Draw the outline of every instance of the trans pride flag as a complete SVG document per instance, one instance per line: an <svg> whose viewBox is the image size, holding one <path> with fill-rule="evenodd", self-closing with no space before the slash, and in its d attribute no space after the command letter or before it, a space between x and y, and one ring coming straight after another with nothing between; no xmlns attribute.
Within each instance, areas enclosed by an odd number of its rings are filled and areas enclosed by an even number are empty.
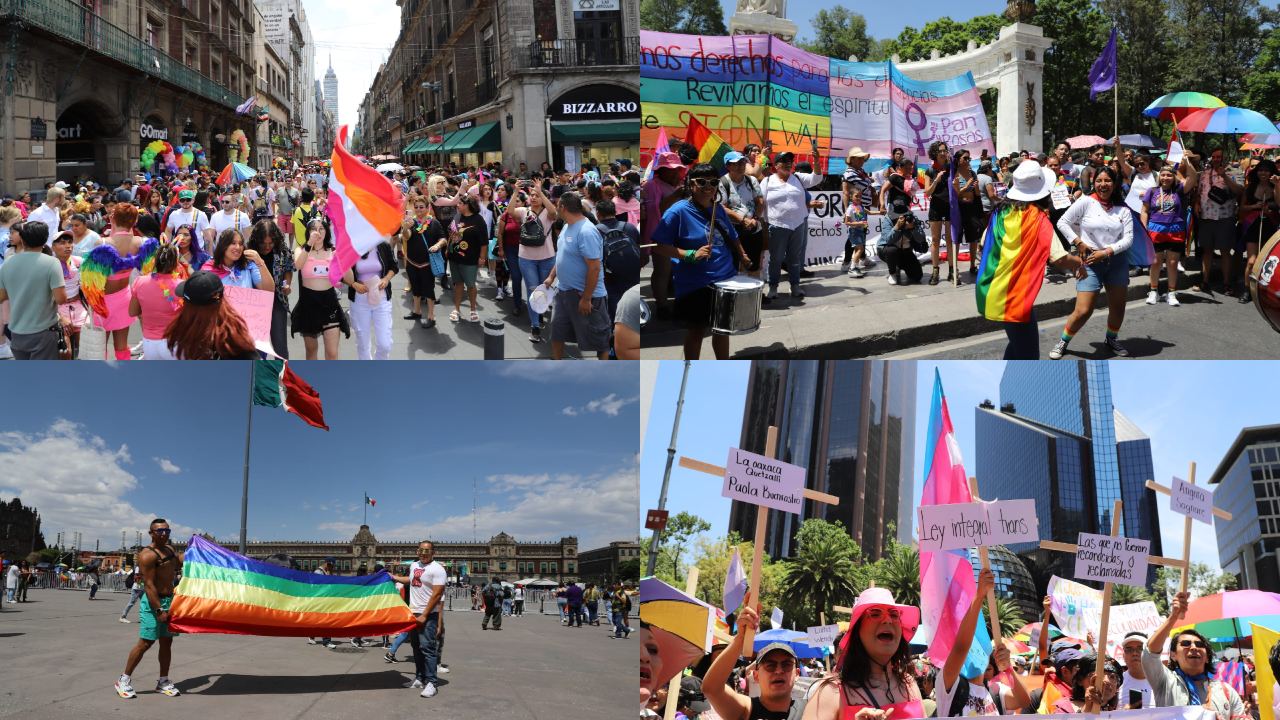
<svg viewBox="0 0 1280 720"><path fill-rule="evenodd" d="M923 624L934 630L926 655L936 667L943 667L957 636L960 623L975 597L977 587L972 567L964 550L921 552L921 616ZM920 505L968 503L972 498L959 447L955 438L939 374L935 368L935 379L929 424L926 436L925 483ZM980 614L973 641L960 676L969 677L980 675L985 669L993 646L985 620Z"/></svg>
<svg viewBox="0 0 1280 720"><path fill-rule="evenodd" d="M357 260L399 229L403 219L404 199L400 189L375 170L358 160L345 147L349 127L343 124L338 131L332 152L326 212L331 221L336 252L329 268L329 278L336 285L340 283L345 272L356 264Z"/></svg>
<svg viewBox="0 0 1280 720"><path fill-rule="evenodd" d="M372 575L351 577L324 575L290 569L244 557L195 535L186 549L183 565L183 576L172 601L170 626L176 631L188 633L217 633L301 637L339 635L344 637L392 635L418 626L385 570Z"/></svg>

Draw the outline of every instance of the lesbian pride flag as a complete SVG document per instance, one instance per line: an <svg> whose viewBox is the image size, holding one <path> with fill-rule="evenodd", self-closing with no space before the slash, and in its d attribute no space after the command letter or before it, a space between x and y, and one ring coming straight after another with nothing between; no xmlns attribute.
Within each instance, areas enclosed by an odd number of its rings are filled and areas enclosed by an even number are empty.
<svg viewBox="0 0 1280 720"><path fill-rule="evenodd" d="M968 610L976 594L976 583L972 567L964 550L921 553L921 622L934 631L926 655L936 667L943 667L957 636L961 620ZM939 374L935 368L935 379L928 430L926 435L925 482L920 505L968 503L972 498L959 447L955 438ZM973 677L985 671L992 645L985 618L980 614L973 640L961 677Z"/></svg>
<svg viewBox="0 0 1280 720"><path fill-rule="evenodd" d="M332 636L343 637L393 635L418 626L385 570L372 575L351 577L323 575L286 568L244 557L197 536L193 536L185 553L181 579L172 602L170 623L173 630L188 633L217 633L299 637Z"/></svg>
<svg viewBox="0 0 1280 720"><path fill-rule="evenodd" d="M333 148L328 189L328 199L325 210L331 222L336 252L328 270L331 283L337 285L346 271L354 266L359 258L400 228L404 211L404 198L399 188L375 170L356 159L346 148L348 126L343 125L339 129Z"/></svg>

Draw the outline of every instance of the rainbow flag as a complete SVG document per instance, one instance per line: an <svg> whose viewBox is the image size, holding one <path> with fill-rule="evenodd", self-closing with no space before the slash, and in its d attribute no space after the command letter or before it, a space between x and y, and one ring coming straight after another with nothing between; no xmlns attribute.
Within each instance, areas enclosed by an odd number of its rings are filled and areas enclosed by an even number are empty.
<svg viewBox="0 0 1280 720"><path fill-rule="evenodd" d="M961 622L976 595L977 584L965 550L920 552L921 604L921 623L935 630L925 656L937 667L943 667L956 640ZM935 379L929 424L926 437L925 482L920 505L967 503L973 501L960 452L954 433L939 373L935 368ZM982 613L979 618L961 676L972 677L983 674L993 645Z"/></svg>
<svg viewBox="0 0 1280 720"><path fill-rule="evenodd" d="M400 228L404 212L404 198L399 188L375 170L356 159L345 147L349 127L344 125L339 128L332 152L328 196L325 211L331 221L336 252L328 270L331 283L339 284L344 273L355 265L359 257L370 251Z"/></svg>
<svg viewBox="0 0 1280 720"><path fill-rule="evenodd" d="M385 570L372 575L351 577L324 575L294 570L244 557L195 535L191 539L184 556L182 579L177 587L171 609L171 629L188 633L220 633L295 637L340 636L344 637L392 635L418 626Z"/></svg>
<svg viewBox="0 0 1280 720"><path fill-rule="evenodd" d="M723 168L725 155L732 150L730 146L695 117L690 116L685 141L698 149L697 163L710 163L719 170Z"/></svg>
<svg viewBox="0 0 1280 720"><path fill-rule="evenodd" d="M1029 205L1022 210L1007 205L991 218L986 231L982 258L975 288L975 295L979 314L991 320L1003 322L1028 322L1044 276L1043 269L1050 253L1050 243L1055 241L1053 229L1047 215L1037 207Z"/></svg>

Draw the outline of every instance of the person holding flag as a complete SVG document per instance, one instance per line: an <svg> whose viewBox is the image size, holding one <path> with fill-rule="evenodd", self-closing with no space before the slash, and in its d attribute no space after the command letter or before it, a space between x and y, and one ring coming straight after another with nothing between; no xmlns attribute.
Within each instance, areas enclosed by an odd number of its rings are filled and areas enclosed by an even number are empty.
<svg viewBox="0 0 1280 720"><path fill-rule="evenodd" d="M1006 678L1008 684L996 682L994 689L985 679L983 671L970 674L962 674L983 606L995 584L994 572L985 568L979 574L976 594L959 626L954 643L939 676L936 689L939 717L963 717L1017 714L1030 704L1030 699L1020 681L1015 677ZM998 646L990 656L999 675L1004 675L1010 668L1008 647Z"/></svg>
<svg viewBox="0 0 1280 720"><path fill-rule="evenodd" d="M1176 307L1180 305L1176 295L1179 258L1185 253L1187 236L1186 217L1187 213L1186 188L1195 186L1196 170L1184 156L1181 162L1181 173L1176 173L1173 165L1166 164L1159 170L1157 185L1147 190L1141 197L1141 220L1151 237L1156 258L1150 269L1150 288L1146 302L1153 305L1159 302L1159 277L1161 266L1165 267L1168 284L1168 291L1164 298L1169 306Z"/></svg>

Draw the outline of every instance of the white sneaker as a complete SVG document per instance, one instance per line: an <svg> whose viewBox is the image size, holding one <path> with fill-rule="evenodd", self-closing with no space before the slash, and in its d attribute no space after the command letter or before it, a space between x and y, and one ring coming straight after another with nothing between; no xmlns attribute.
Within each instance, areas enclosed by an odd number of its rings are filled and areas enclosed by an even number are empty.
<svg viewBox="0 0 1280 720"><path fill-rule="evenodd" d="M1157 290L1149 290L1146 299L1146 304L1150 305L1154 305L1158 303L1159 299L1159 294Z"/></svg>
<svg viewBox="0 0 1280 720"><path fill-rule="evenodd" d="M308 638L308 641L307 641L309 645L315 645L319 644L319 641L314 638Z"/></svg>
<svg viewBox="0 0 1280 720"><path fill-rule="evenodd" d="M865 273L862 268L858 267L854 267L848 271L847 276L851 278L861 278L865 277Z"/></svg>
<svg viewBox="0 0 1280 720"><path fill-rule="evenodd" d="M437 690L436 686L432 683L427 683L419 697L428 698L432 697L437 694Z"/></svg>
<svg viewBox="0 0 1280 720"><path fill-rule="evenodd" d="M445 665L441 665L437 667L437 672L446 674L450 672L449 668Z"/></svg>
<svg viewBox="0 0 1280 720"><path fill-rule="evenodd" d="M12 360L14 358L10 344L7 342L0 346L0 360Z"/></svg>
<svg viewBox="0 0 1280 720"><path fill-rule="evenodd" d="M892 273L887 276L887 280L890 285L898 285L899 281L897 277L897 273Z"/></svg>
<svg viewBox="0 0 1280 720"><path fill-rule="evenodd" d="M1166 296L1166 301L1169 306L1177 307L1180 306L1180 303L1176 296L1176 292L1170 291Z"/></svg>
<svg viewBox="0 0 1280 720"><path fill-rule="evenodd" d="M419 679L415 678L412 682L404 685L403 687L412 689L423 688L424 686L423 682Z"/></svg>
<svg viewBox="0 0 1280 720"><path fill-rule="evenodd" d="M125 617L120 617L119 620L120 623L129 623L132 622Z"/></svg>
<svg viewBox="0 0 1280 720"><path fill-rule="evenodd" d="M118 679L114 686L115 689L119 697L125 699L136 698L136 693L130 682Z"/></svg>
<svg viewBox="0 0 1280 720"><path fill-rule="evenodd" d="M156 691L170 697L176 697L180 695L180 692L172 682L167 679L164 679L157 682Z"/></svg>

